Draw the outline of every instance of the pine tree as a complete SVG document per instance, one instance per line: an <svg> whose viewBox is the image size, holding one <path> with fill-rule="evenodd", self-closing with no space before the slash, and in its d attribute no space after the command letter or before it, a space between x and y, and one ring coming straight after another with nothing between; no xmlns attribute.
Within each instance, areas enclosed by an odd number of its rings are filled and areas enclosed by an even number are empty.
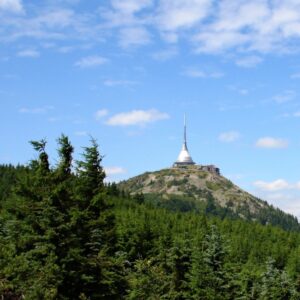
<svg viewBox="0 0 300 300"><path fill-rule="evenodd" d="M112 205L109 200L104 184L105 174L101 165L102 156L101 156L96 142L93 138L91 147L86 147L83 154L84 160L77 162L77 196L79 207L76 218L76 232L80 242L82 249L79 273L77 275L77 286L83 295L92 299L119 299L125 292L125 282L122 277L123 273L122 258L116 257L116 243L117 239L115 227L115 217L112 210Z"/></svg>
<svg viewBox="0 0 300 300"><path fill-rule="evenodd" d="M225 291L225 270L224 266L225 260L225 252L223 240L215 225L211 225L209 232L206 236L202 245L202 249L196 246L193 250L192 257L192 263L189 278L189 284L191 291L191 295L192 299L210 299L215 300L220 299L224 299Z"/></svg>
<svg viewBox="0 0 300 300"><path fill-rule="evenodd" d="M260 289L259 300L280 300L289 299L294 300L299 299L299 295L296 290L295 285L288 276L286 272L278 270L275 266L275 262L272 258L268 258L266 265L266 271L262 275L261 284Z"/></svg>
<svg viewBox="0 0 300 300"><path fill-rule="evenodd" d="M53 210L49 209L49 190L51 190L51 172L49 167L48 156L45 151L46 141L39 141L31 142L35 150L39 152L39 159L32 161L30 167L31 171L26 174L18 184L13 195L6 203L5 209L8 216L4 226L6 233L6 237L7 245L10 245L11 252L5 267L4 266L3 272L7 278L11 278L10 283L10 287L16 295L24 296L29 299L54 299L57 295L57 288L61 279L60 267L57 261L55 245L51 242L49 225L48 212Z"/></svg>
<svg viewBox="0 0 300 300"><path fill-rule="evenodd" d="M165 273L161 267L157 264L156 264L154 259L138 259L135 263L133 271L129 275L129 282L130 290L128 294L125 299L136 300L151 300L170 299L165 297L165 289L167 278Z"/></svg>
<svg viewBox="0 0 300 300"><path fill-rule="evenodd" d="M191 257L190 243L189 240L184 240L180 243L176 243L170 250L169 264L170 268L170 274L169 278L170 284L169 299L185 299L186 294L188 289L188 282L187 275L190 268L191 261L190 257Z"/></svg>

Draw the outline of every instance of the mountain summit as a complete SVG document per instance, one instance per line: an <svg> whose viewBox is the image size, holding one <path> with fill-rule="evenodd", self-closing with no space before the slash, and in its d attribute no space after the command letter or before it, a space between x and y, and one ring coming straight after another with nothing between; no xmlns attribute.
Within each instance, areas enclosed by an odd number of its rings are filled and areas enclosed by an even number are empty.
<svg viewBox="0 0 300 300"><path fill-rule="evenodd" d="M190 210L201 211L223 217L240 218L254 221L258 221L263 224L269 224L278 225L286 229L299 229L299 225L296 217L285 213L243 190L224 177L220 175L219 169L213 166L189 165L183 165L152 172L148 172L119 183L119 187L133 195L143 194L146 201L173 210L188 211Z"/></svg>

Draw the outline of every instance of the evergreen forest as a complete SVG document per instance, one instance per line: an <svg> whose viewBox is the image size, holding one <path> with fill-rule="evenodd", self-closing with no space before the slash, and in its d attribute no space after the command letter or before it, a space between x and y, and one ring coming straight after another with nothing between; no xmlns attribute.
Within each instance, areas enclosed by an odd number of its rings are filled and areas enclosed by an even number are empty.
<svg viewBox="0 0 300 300"><path fill-rule="evenodd" d="M58 157L56 165L51 165L44 140L30 142L38 157L24 166L0 165L0 300L101 299L134 299L139 300L184 299L224 300L228 299L251 300L300 299L300 233L299 226L286 227L280 223L264 224L249 220L228 217L215 209L183 211L157 205L152 201L146 201L142 194L130 195L113 183L107 183L102 165L102 155L97 143L93 138L83 152L80 161L73 161L74 149L68 137L62 134L58 139Z"/></svg>

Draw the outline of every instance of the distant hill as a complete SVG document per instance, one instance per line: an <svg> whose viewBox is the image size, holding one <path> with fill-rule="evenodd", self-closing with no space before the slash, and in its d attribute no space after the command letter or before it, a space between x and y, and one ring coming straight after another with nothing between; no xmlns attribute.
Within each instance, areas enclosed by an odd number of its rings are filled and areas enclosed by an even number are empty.
<svg viewBox="0 0 300 300"><path fill-rule="evenodd" d="M257 221L263 224L269 224L276 225L288 230L299 230L300 227L297 218L282 211L257 198L243 190L224 177L216 173L201 170L196 164L195 166L188 166L164 169L153 172L148 172L119 183L119 188L133 195L143 194L146 201L151 202L155 205L173 210L186 211L194 210L199 211L204 211L208 214L217 215L221 217L240 218L252 221Z"/></svg>

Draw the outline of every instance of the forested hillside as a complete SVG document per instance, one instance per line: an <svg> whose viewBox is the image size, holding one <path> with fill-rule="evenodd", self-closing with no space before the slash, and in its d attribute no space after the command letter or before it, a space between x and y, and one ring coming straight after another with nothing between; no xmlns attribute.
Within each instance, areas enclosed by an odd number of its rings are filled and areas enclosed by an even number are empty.
<svg viewBox="0 0 300 300"><path fill-rule="evenodd" d="M188 211L196 211L218 216L222 218L226 217L231 219L242 218L242 219L256 221L262 224L270 224L281 227L287 230L300 230L300 227L297 218L274 207L241 189L226 178L216 173L203 170L196 165L175 167L152 172L147 172L119 183L119 187L133 195L139 194L143 194L146 200L160 207L164 207L171 210Z"/></svg>
<svg viewBox="0 0 300 300"><path fill-rule="evenodd" d="M31 161L27 169L23 167L2 166L0 175L0 299L212 299L300 299L300 233L296 230L286 231L278 227L240 219L221 218L201 211L176 211L153 204L140 194L130 196L113 184L104 185L105 174L101 166L102 159L96 142L92 140L91 145L85 148L81 161L74 162L72 158L73 148L67 136L60 136L58 165L49 166L45 140L32 142L33 147L39 154L39 159Z"/></svg>

